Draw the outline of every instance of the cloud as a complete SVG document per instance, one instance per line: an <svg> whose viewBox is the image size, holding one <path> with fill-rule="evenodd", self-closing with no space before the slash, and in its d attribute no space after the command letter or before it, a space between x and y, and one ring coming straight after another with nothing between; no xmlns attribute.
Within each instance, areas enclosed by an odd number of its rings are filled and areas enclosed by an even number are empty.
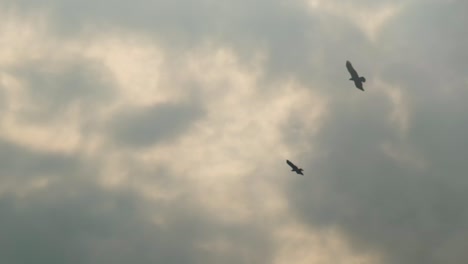
<svg viewBox="0 0 468 264"><path fill-rule="evenodd" d="M195 122L201 111L200 107L182 104L180 105L174 104L161 104L145 109L137 109L133 114L127 110L121 114L117 114L118 118L113 119L114 124L109 128L112 130L111 134L114 134L117 141L121 141L125 144L140 147L147 147L159 141L168 142L168 140L173 138L187 129L191 122Z"/></svg>
<svg viewBox="0 0 468 264"><path fill-rule="evenodd" d="M5 22L0 25L0 85L1 89L0 138L1 155L0 222L1 243L7 250L0 262L161 263L404 263L462 262L465 257L463 239L467 214L464 208L466 120L466 35L463 30L465 3L460 1L401 2L377 1L229 1L137 2L109 1L29 1L3 1L0 11ZM344 65L348 59L367 80L364 93L354 89ZM305 177L291 175L284 161L289 158L305 169Z"/></svg>
<svg viewBox="0 0 468 264"><path fill-rule="evenodd" d="M44 119L52 119L49 115L56 115L62 113L71 105L78 104L85 105L90 111L92 106L99 104L108 103L112 97L112 93L111 82L106 80L104 76L108 73L102 65L88 61L76 57L73 62L62 61L50 63L50 59L43 58L43 60L10 70L10 74L24 83L25 89L27 89L31 106L34 110L24 112L24 118L31 122L44 122Z"/></svg>
<svg viewBox="0 0 468 264"><path fill-rule="evenodd" d="M51 263L61 263L65 261L93 263L111 262L116 263L127 263L132 260L141 263L163 262L168 263L213 263L227 258L227 263L250 263L256 261L263 263L269 262L261 256L267 256L268 240L261 228L254 226L236 226L222 225L207 218L201 212L196 210L197 206L187 201L149 204L136 193L129 189L105 190L98 187L92 182L61 180L44 189L31 193L20 200L10 195L3 196L0 206L4 214L0 221L0 229L3 235L0 241L6 251L1 257L3 261L11 263L32 263L39 260ZM153 215L162 215L163 222L152 222ZM218 249L216 245L223 246L223 240L228 248ZM204 240L207 246L201 247Z"/></svg>
<svg viewBox="0 0 468 264"><path fill-rule="evenodd" d="M2 186L1 206L6 216L0 220L0 230L5 235L0 242L8 251L0 259L10 263L24 263L40 261L59 263L65 261L91 263L113 262L164 263L270 263L274 257L271 227L253 218L274 213L281 204L281 199L264 180L248 181L249 173L258 169L248 158L268 152L278 143L279 134L270 128L280 126L286 114L269 109L271 103L287 109L311 96L307 90L289 82L275 84L280 95L255 90L255 85L265 85L257 57L245 65L232 49L212 44L200 44L168 61L167 55L175 54L140 34L113 31L104 36L92 34L68 36L57 35L41 18L13 12L8 16L8 32L25 30L27 38L16 38L19 47L26 41L37 43L36 51L13 49L14 41L9 42L1 74L5 103L1 119L5 168L0 175ZM270 197L269 208L262 208L264 193ZM260 141L254 137L260 129L266 136ZM140 150L124 148L128 145L148 146ZM165 128L154 133L155 124ZM298 88L300 93L285 96ZM242 190L247 185L251 186L250 190Z"/></svg>
<svg viewBox="0 0 468 264"><path fill-rule="evenodd" d="M311 156L305 170L312 172L316 181L292 185L290 195L297 214L312 227L342 231L357 252L379 252L383 263L437 263L450 261L461 262L467 257L462 249L466 244L458 239L464 232L467 213L462 204L467 197L462 190L466 183L464 173L467 169L462 159L467 155L465 146L465 112L466 88L459 70L467 65L460 65L457 58L467 56L465 51L453 47L454 43L463 43L467 40L460 25L461 14L451 13L452 19L443 19L448 11L461 8L462 2L447 3L439 2L428 5L419 2L404 11L382 30L381 52L388 50L389 54L382 54L381 63L372 78L380 79L380 83L368 83L369 90L399 91L401 100L395 100L376 92L367 94L367 98L354 101L331 101L327 121L315 140L323 157L319 159ZM393 109L402 108L408 129L403 129L391 120ZM419 12L424 4L429 12ZM397 154L390 152L389 148L398 150ZM436 17L445 21L435 22Z"/></svg>

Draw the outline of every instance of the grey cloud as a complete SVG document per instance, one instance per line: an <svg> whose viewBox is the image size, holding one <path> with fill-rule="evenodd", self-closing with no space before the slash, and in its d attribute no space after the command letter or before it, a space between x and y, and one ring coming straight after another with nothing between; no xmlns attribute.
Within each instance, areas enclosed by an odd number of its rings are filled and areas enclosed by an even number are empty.
<svg viewBox="0 0 468 264"><path fill-rule="evenodd" d="M437 73L437 69L441 74L450 74L455 70L456 74L453 77L458 76L459 71L463 71L463 63L465 63L467 54L462 47L464 47L468 41L466 34L462 34L462 26L467 22L462 13L468 5L463 1L455 1L449 2L439 1L435 3L427 4L424 13L421 9L424 3L412 5L404 9L400 15L388 23L384 28L380 36L380 43L387 53L388 59L397 60L404 62L412 62L416 65L430 65ZM403 54L401 50L407 50ZM447 71L447 67L453 68Z"/></svg>
<svg viewBox="0 0 468 264"><path fill-rule="evenodd" d="M112 1L19 1L2 3L26 8L51 7L61 33L75 34L84 23L120 27L152 33L166 45L178 50L195 46L208 38L233 47L248 59L255 50L265 47L269 52L267 82L291 74L310 88L328 94L330 101L330 114L317 138L300 138L285 127L285 141L297 143L315 144L324 158L310 157L303 165L308 176L286 190L295 215L313 228L336 228L342 232L356 251L376 251L384 257L384 263L462 263L466 258L464 238L467 230L466 189L467 125L466 60L466 1L414 1L380 33L375 44L371 42L349 20L329 14L310 15L301 4L284 6L277 1L222 2ZM50 262L111 263L272 263L271 240L266 229L255 223L232 225L221 223L205 215L203 207L193 202L189 195L171 203L149 202L130 191L105 191L92 182L84 184L71 180L83 177L83 163L56 156L29 152L4 143L4 147L12 156L4 154L5 171L10 175L33 175L34 170L65 175L68 168L74 176L41 192L31 195L26 201L4 195L1 200L0 234L0 243L10 250L0 257L6 263ZM119 144L140 147L171 140L182 134L203 112L202 107L194 103L157 106L120 113L108 127L111 135ZM77 70L70 66L70 72L83 72L77 79L67 77L68 71L49 76L34 69L21 70L17 74L50 89L34 96L50 111L58 111L78 98L90 103L74 90L60 90L64 87L95 87L82 79L94 80L79 66ZM369 80L367 91L384 89L372 81L377 78L403 89L409 104L411 122L409 134L402 140L398 131L388 120L393 105L382 93L366 92L350 99L357 92L349 81L344 64L347 59ZM379 147L382 142L406 145L427 161L428 167L423 170L399 163L383 153ZM131 173L142 179L174 189L173 177L159 171L141 172L133 168ZM207 253L194 246L213 239L223 239L234 244L234 250L227 253ZM170 226L159 227L148 222L153 212L161 214ZM390 1L359 1L359 5L379 5ZM85 171L92 177L98 174L94 167ZM93 91L84 89L83 93L94 99ZM291 120L291 124L301 128L300 120Z"/></svg>
<svg viewBox="0 0 468 264"><path fill-rule="evenodd" d="M169 174L162 164L153 169L143 166L135 160L129 159L127 166L131 180L121 188L103 188L97 183L102 175L102 158L90 159L82 156L78 153L69 155L52 154L28 149L2 140L0 147L1 166L0 183L3 186L13 180L17 181L19 186L27 185L41 177L52 180L46 186L20 193L15 189L2 190L0 194L0 245L2 246L1 263L87 263L221 263L271 263L272 258L269 230L256 221L249 223L226 223L215 218L198 203L195 195L175 180L179 178ZM187 190L174 199L148 200L142 197L140 192L135 186L136 182L150 185L170 191ZM200 247L206 243L212 243L213 251ZM216 247L219 240L226 244L228 248ZM162 221L162 225L155 224L152 220L156 217Z"/></svg>
<svg viewBox="0 0 468 264"><path fill-rule="evenodd" d="M303 2L289 2L261 0L253 1L204 1L196 0L174 1L152 1L140 0L131 2L125 1L103 1L99 2L89 1L32 1L24 0L10 3L11 6L20 6L25 9L44 7L50 8L56 21L57 29L65 34L73 32L79 32L84 25L91 24L103 31L108 30L107 25L126 28L132 30L143 31L152 35L158 40L158 44L177 51L193 48L207 40L234 48L246 60L250 60L255 51L266 48L270 57L271 76L287 74L296 74L300 71L304 76L308 76L304 69L308 65L310 57L303 55L309 53L316 44L324 39L324 35L317 29L319 22L309 14Z"/></svg>
<svg viewBox="0 0 468 264"><path fill-rule="evenodd" d="M464 249L468 245L459 238L466 236L468 213L466 207L468 179L466 178L468 150L467 141L468 121L466 117L468 94L462 71L468 68L468 63L459 61L468 54L458 43L466 43L464 28L468 21L460 9L464 4L460 2L448 3L437 2L430 5L423 3L413 6L398 17L382 33L382 50L392 51L388 54L381 53L380 65L372 71L380 78L403 89L409 105L410 127L406 138L399 140L398 131L388 120L391 109L389 100L368 92L355 102L333 99L329 119L317 138L313 139L324 158L311 160L305 170L311 172L311 179L292 186L288 191L297 215L314 228L335 229L342 231L357 251L374 251L382 254L384 263L462 263L468 256ZM387 155L378 147L383 142L402 144L414 149L426 162L427 168L422 170L408 164L403 165ZM367 89L379 90L384 87L374 86ZM385 32L392 33L385 37Z"/></svg>
<svg viewBox="0 0 468 264"><path fill-rule="evenodd" d="M4 90L3 89L2 85L0 83L0 111L3 113L5 113L7 99L6 98L6 94Z"/></svg>
<svg viewBox="0 0 468 264"><path fill-rule="evenodd" d="M8 69L8 72L27 84L28 92L32 100L34 111L30 111L24 110L21 117L31 122L46 121L57 115L62 113L75 103L79 103L83 106L82 110L91 112L95 107L108 102L113 98L113 77L105 67L97 62L80 58L76 58L72 61L64 61L58 65L50 62L46 59Z"/></svg>
<svg viewBox="0 0 468 264"><path fill-rule="evenodd" d="M360 250L376 250L386 256L386 263L440 263L446 260L436 258L443 246L449 244L460 235L465 233L468 214L464 204L468 197L464 189L468 182L465 175L467 168L464 157L467 157L466 136L460 131L466 131L466 119L461 115L454 116L444 115L419 114L416 118L420 120L417 124L413 124L413 130L419 139L410 141L429 163L429 167L423 172L410 166L405 166L388 157L378 148L379 143L396 141L395 136L383 121L387 117L380 113L365 114L368 108L365 104L362 110L352 114L345 114L333 115L333 124L328 127L318 139L321 152L325 154L326 158L313 160L304 170L311 172L309 181L293 187L290 195L298 215L314 227L335 228L343 232L349 237L351 244ZM460 263L467 257L464 250L452 251ZM444 123L444 119L454 120Z"/></svg>
<svg viewBox="0 0 468 264"><path fill-rule="evenodd" d="M51 8L56 19L58 28L67 33L79 31L84 24L92 24L97 27L101 26L103 33L107 30L105 25L117 26L153 34L161 45L178 51L196 46L207 39L236 49L243 58L249 60L257 49L268 50L269 60L266 67L268 78L281 78L291 74L308 84L326 84L320 80L334 80L339 73L334 70L347 59L354 61L359 57L363 62L379 60L382 55L350 21L332 14L310 13L305 3L301 1L284 2L263 0L251 1L225 1L221 2L211 1L189 0L172 2L139 0L135 2L117 1L102 1L98 3L86 1L38 1L20 0L8 5L30 8L44 7ZM396 2L363 0L355 3L358 7L375 8ZM333 1L338 5L343 1ZM331 86L322 88L329 90ZM376 67L371 64L370 68Z"/></svg>
<svg viewBox="0 0 468 264"><path fill-rule="evenodd" d="M202 116L203 111L200 105L192 103L162 103L149 107L143 107L140 109L127 110L123 113L118 113L109 126L110 132L117 141L126 145L136 147L148 147L156 143L166 142L177 137L185 131Z"/></svg>
<svg viewBox="0 0 468 264"><path fill-rule="evenodd" d="M92 177L80 178L79 174L72 178L62 179L54 182L46 188L29 194L25 197L19 198L12 193L1 195L0 208L2 212L0 219L0 243L2 247L1 262L14 264L19 263L181 263L271 263L271 256L269 240L267 232L254 223L238 224L226 224L213 219L189 196L169 201L148 201L139 196L137 192L130 187L108 190L98 187ZM225 251L211 252L200 247L204 242L226 240L234 247ZM153 215L161 216L164 221L162 226L152 223ZM152 175L162 177L166 175Z"/></svg>
<svg viewBox="0 0 468 264"><path fill-rule="evenodd" d="M23 182L30 180L38 175L62 175L66 176L68 172L76 171L79 168L80 164L73 156L53 153L45 153L18 146L5 140L0 140L0 165L2 169L0 175L0 181L6 180L6 178Z"/></svg>

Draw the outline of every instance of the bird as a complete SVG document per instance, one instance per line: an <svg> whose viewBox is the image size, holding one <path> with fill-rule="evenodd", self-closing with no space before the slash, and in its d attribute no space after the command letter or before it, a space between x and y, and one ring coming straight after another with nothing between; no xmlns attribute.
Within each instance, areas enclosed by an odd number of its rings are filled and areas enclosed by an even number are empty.
<svg viewBox="0 0 468 264"><path fill-rule="evenodd" d="M359 89L363 91L364 91L363 87L363 83L367 81L366 80L365 77L362 76L360 77L349 61L346 61L346 65L347 69L351 75L351 77L352 78L348 79L354 81L355 86Z"/></svg>
<svg viewBox="0 0 468 264"><path fill-rule="evenodd" d="M303 175L302 171L304 170L301 168L299 168L290 161L288 160L286 160L286 163L293 169L290 171L294 171L298 174L299 174Z"/></svg>

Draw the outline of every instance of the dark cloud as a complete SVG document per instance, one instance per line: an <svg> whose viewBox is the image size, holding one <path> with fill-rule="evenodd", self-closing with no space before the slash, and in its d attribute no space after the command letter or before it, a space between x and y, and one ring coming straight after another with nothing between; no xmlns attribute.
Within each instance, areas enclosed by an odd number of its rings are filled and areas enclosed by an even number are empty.
<svg viewBox="0 0 468 264"><path fill-rule="evenodd" d="M299 215L314 227L335 228L345 233L355 247L361 250L376 250L384 255L389 263L439 263L446 259L439 259L440 246L448 244L465 231L468 212L465 207L465 202L468 196L464 190L468 183L464 173L468 168L463 158L468 154L465 147L466 137L461 131L465 131L466 118L460 114L455 116L426 113L417 115L418 123L412 126L418 140L410 140L411 144L423 155L429 166L423 171L408 165L403 165L382 152L378 145L384 142L396 142L396 132L385 123L386 116L375 111L366 114L369 105L363 105L360 111L350 114L341 110L333 115L333 120L317 139L320 152L326 156L322 159L316 159L304 169L311 172L311 180L291 188L291 197ZM466 258L464 250L453 251L459 262ZM450 122L442 121L445 119L455 120Z"/></svg>
<svg viewBox="0 0 468 264"><path fill-rule="evenodd" d="M424 79L433 81L440 79L456 80L460 78L466 64L468 53L464 51L463 47L468 43L468 37L463 32L462 25L466 24L466 19L463 14L466 4L464 1L438 1L435 3L427 4L424 12L420 12L424 3L412 5L405 9L394 19L389 22L383 29L380 35L380 43L386 52L386 57L387 61L403 66L412 67L427 70L428 76ZM395 81L401 77L394 74L389 76L389 81ZM419 80L422 78L414 78L410 74L406 79Z"/></svg>
<svg viewBox="0 0 468 264"><path fill-rule="evenodd" d="M13 67L8 69L8 73L26 84L26 94L31 98L31 106L23 109L21 117L29 122L38 122L43 123L56 117L61 115L72 107L76 106L80 106L80 110L89 114L98 107L111 101L114 97L113 84L113 76L104 65L92 60L86 60L80 57L76 57L72 59L54 62L45 58L37 61Z"/></svg>
<svg viewBox="0 0 468 264"><path fill-rule="evenodd" d="M73 172L79 169L80 163L71 156L67 155L51 153L46 153L29 149L25 147L21 147L4 140L0 140L0 165L2 169L0 173L1 177L0 181L12 180L25 183L39 176L54 176L61 175L66 177L69 172Z"/></svg>
<svg viewBox="0 0 468 264"><path fill-rule="evenodd" d="M100 174L99 168L92 165L101 161L88 161L78 156L70 157L68 162L64 162L62 157L41 153L33 154L16 146L3 143L2 150L9 152L11 159L4 161L14 163L3 167L0 179L3 183L9 175L17 176L22 174L31 176L23 184L33 180L40 173L53 173L60 177L48 177L52 180L47 186L24 193L20 197L14 189L3 192L0 197L0 234L0 244L4 250L0 257L0 262L9 263L109 263L237 263L271 263L270 241L268 232L256 223L242 223L236 224L224 223L213 218L197 202L189 193L170 200L145 200L131 184L121 188L106 189L99 186L96 181ZM164 174L164 170L148 171L138 169L131 172L132 177L153 178L152 183L163 182L168 187L174 188L171 176ZM223 250L222 246L216 248L220 240L229 246ZM214 251L201 246L212 242ZM152 221L157 217L159 225ZM81 164L78 167L69 164Z"/></svg>
<svg viewBox="0 0 468 264"><path fill-rule="evenodd" d="M179 208L177 202L166 205L156 205L159 213L164 215L165 225L160 227L149 222L150 216L142 210L144 202L130 194L120 193L112 193L93 188L89 189L78 188L80 194L71 197L62 194L49 197L33 196L34 200L22 201L21 205L4 198L2 209L5 215L1 224L3 237L2 241L6 254L2 254L1 260L10 263L35 263L39 262L58 263L100 263L104 262L123 263L133 262L143 263L215 263L222 260L228 263L249 263L253 259L263 263L269 263L253 252L253 247L262 250L266 242L258 238L264 235L257 231L255 225L248 233L246 227L232 227L219 225L203 217L199 212L193 211L193 206L189 208ZM213 238L221 238L228 241L240 252L216 253L206 252L198 246ZM184 209L188 211L178 211Z"/></svg>
<svg viewBox="0 0 468 264"><path fill-rule="evenodd" d="M290 195L297 214L313 227L337 229L345 234L355 249L359 251L374 251L382 255L384 263L433 263L462 262L467 258L465 242L459 239L466 234L468 214L466 207L468 179L464 176L468 168L464 158L468 156L466 106L467 95L465 78L459 70L468 67L467 63L460 65L460 60L455 57L466 57L467 52L453 45L458 41L466 43L466 36L461 25L467 23L465 16L456 10L462 3L434 3L428 6L421 3L410 8L385 29L392 37L382 35L382 47L395 56L388 55L374 73L386 82L402 89L408 104L410 123L408 134L402 140L398 128L388 120L392 110L390 100L373 93L365 93L360 100L346 102L334 99L330 107L331 111L323 130L314 141L325 158L311 160L305 171L313 172L310 180L291 186ZM423 170L410 162L403 164L383 152L380 146L384 143L402 145L412 150L425 161L426 166ZM374 90L385 89L379 85L367 88Z"/></svg>
<svg viewBox="0 0 468 264"><path fill-rule="evenodd" d="M118 113L109 127L111 133L118 142L135 147L149 147L156 143L167 142L176 138L185 131L202 116L203 111L200 105L189 103L161 103L150 107L143 107L132 111L128 109L122 113Z"/></svg>

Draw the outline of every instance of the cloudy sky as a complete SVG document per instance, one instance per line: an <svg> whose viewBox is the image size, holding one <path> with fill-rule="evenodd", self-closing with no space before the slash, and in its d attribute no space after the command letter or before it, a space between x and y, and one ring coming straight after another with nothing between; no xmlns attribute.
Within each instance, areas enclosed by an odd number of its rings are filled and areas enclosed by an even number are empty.
<svg viewBox="0 0 468 264"><path fill-rule="evenodd" d="M96 264L100 263L225 264L410 264L463 263L468 257L468 103L468 3L464 0L181 0L177 1L155 0L2 0L0 8L0 263ZM348 59L367 80L364 93L354 87L344 66ZM305 169L305 176L293 174L285 163L288 158Z"/></svg>

